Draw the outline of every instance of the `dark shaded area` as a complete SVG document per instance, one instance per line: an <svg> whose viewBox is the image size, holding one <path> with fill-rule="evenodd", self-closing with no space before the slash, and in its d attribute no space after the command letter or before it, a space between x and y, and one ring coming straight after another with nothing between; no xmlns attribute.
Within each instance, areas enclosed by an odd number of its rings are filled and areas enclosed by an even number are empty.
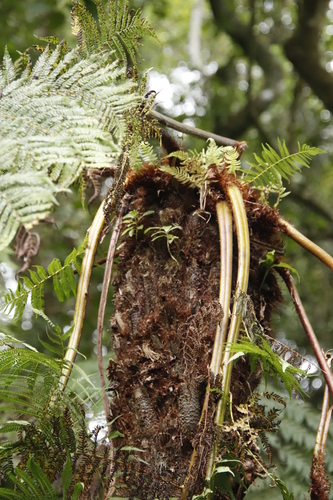
<svg viewBox="0 0 333 500"><path fill-rule="evenodd" d="M307 82L316 94L325 104L328 109L333 113L333 79L331 74L329 74L321 63L321 55L319 47L319 41L326 11L328 7L328 0L304 0L299 2L299 7L298 26L291 38L287 40L284 47L286 55L302 78Z"/></svg>

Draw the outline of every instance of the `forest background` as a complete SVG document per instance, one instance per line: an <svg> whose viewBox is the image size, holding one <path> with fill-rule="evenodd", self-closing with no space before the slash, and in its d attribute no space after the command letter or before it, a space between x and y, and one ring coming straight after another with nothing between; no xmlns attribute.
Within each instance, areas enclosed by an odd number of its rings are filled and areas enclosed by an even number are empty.
<svg viewBox="0 0 333 500"><path fill-rule="evenodd" d="M251 161L253 152L261 153L261 142L277 147L277 137L285 140L290 151L297 150L298 141L324 149L328 153L314 158L310 168L295 176L288 187L291 193L280 205L281 214L307 236L333 255L333 212L332 208L333 176L332 162L333 146L333 1L321 0L290 1L286 0L209 0L161 0L157 2L140 0L131 2L134 8L142 8L160 41L149 39L144 41L140 70L151 68L147 88L157 92L157 109L178 120L224 136L247 141L248 147L241 159ZM2 0L0 4L0 60L3 55L5 44L14 59L28 47L40 43L34 36L54 35L71 41L70 20L71 2L67 0L51 1L24 0L16 1ZM323 384L320 374L311 368L313 377L304 381L303 388L309 395L315 411L298 412L298 423L285 411L286 423L282 422L282 435L274 437L273 444L283 440L287 446L278 454L288 487L297 495L306 492L306 478L309 471L316 427L318 423ZM322 263L288 239L285 246L289 261L301 277L298 288L307 313L323 348L332 349L333 319L331 303L333 276ZM60 198L58 207L49 222L38 227L43 243L39 254L32 263L46 266L56 256L62 260L81 243L90 224L95 208L83 210L78 192ZM276 337L313 361L311 349L288 297L274 320ZM80 350L89 358L84 368L91 372L96 371L96 319L103 268L94 273L83 336ZM19 325L15 325L15 336L24 339L40 349L39 337L44 338L45 324L34 317L32 311L26 310ZM22 265L11 250L1 255L0 287L15 288L15 273ZM49 318L69 329L73 311L74 301L67 306L48 300L48 313ZM204 144L201 140L175 135L186 148L201 150ZM333 446L329 444L327 454L328 472L333 473ZM109 335L105 332L105 363L110 355ZM94 2L85 1L87 8L94 13ZM1 331L11 332L4 318ZM297 474L302 474L303 486L296 483ZM100 257L106 256L107 246L100 248ZM32 48L32 56L36 58L38 53ZM109 300L109 316L113 305Z"/></svg>

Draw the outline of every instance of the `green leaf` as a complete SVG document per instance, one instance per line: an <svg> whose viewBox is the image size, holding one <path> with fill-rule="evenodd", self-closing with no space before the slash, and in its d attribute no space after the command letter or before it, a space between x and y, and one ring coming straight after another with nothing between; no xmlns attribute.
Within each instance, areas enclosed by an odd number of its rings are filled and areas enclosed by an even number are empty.
<svg viewBox="0 0 333 500"><path fill-rule="evenodd" d="M192 500L207 500L208 498L210 499L212 494L215 493L209 488L205 488L202 494L192 496Z"/></svg>
<svg viewBox="0 0 333 500"><path fill-rule="evenodd" d="M57 356L61 356L62 352L62 350L57 347L56 347L53 345L44 341L39 338L39 341L43 346L46 349L50 352L51 352L57 355Z"/></svg>
<svg viewBox="0 0 333 500"><path fill-rule="evenodd" d="M125 451L133 451L140 452L144 452L146 451L132 446L125 446L120 448L122 449L120 450Z"/></svg>
<svg viewBox="0 0 333 500"><path fill-rule="evenodd" d="M21 420L23 421L9 421L5 424L3 424L0 428L0 433L4 433L18 431L22 430L22 428L24 428L30 425L31 424L27 421Z"/></svg>
<svg viewBox="0 0 333 500"><path fill-rule="evenodd" d="M277 380L281 380L291 397L293 389L302 395L306 395L305 394L296 377L305 377L307 372L291 365L287 366L275 352L273 352L267 341L263 337L258 337L255 344L248 338L243 336L238 343L228 345L228 349L232 352L237 353L248 354L250 358L250 363L254 368L258 362L262 366L265 376L271 375Z"/></svg>
<svg viewBox="0 0 333 500"><path fill-rule="evenodd" d="M72 495L71 500L79 500L81 492L84 490L84 483L80 482L81 483L76 483L74 487L74 490Z"/></svg>
<svg viewBox="0 0 333 500"><path fill-rule="evenodd" d="M0 487L0 498L2 498L4 500L13 500L11 499L18 500L24 500L21 493L5 488ZM32 500L32 498L27 496L24 498L27 500Z"/></svg>
<svg viewBox="0 0 333 500"><path fill-rule="evenodd" d="M124 436L120 431L116 430L113 430L115 431L111 431L108 435L108 438L111 440L116 438L119 437L124 437Z"/></svg>
<svg viewBox="0 0 333 500"><path fill-rule="evenodd" d="M56 499L57 497L52 485L47 476L43 471L39 465L35 463L32 457L27 461L27 468L31 472L33 477L37 482L41 490L44 495L51 499Z"/></svg>
<svg viewBox="0 0 333 500"><path fill-rule="evenodd" d="M16 467L15 469L15 473L17 477L15 483L18 488L21 489L23 494L27 495L26 498L31 498L33 494L36 500L42 500L43 498L42 494L38 485L25 471L21 470ZM10 478L14 481L12 474Z"/></svg>
<svg viewBox="0 0 333 500"><path fill-rule="evenodd" d="M67 449L67 458L63 471L61 475L62 479L63 495L63 500L67 500L67 492L70 486L72 479L72 474L71 457L69 452Z"/></svg>
<svg viewBox="0 0 333 500"><path fill-rule="evenodd" d="M273 479L274 479L277 486L281 492L283 500L294 500L294 494L289 492L283 480L274 475L273 474Z"/></svg>
<svg viewBox="0 0 333 500"><path fill-rule="evenodd" d="M316 155L325 153L325 151L315 147L311 147L305 144L301 146L298 142L298 152L294 153L289 153L285 141L278 140L279 154L268 144L262 146L262 158L254 153L255 163L249 163L252 169L248 170L240 169L243 174L242 181L249 183L256 187L270 186L274 188L278 186L282 185L282 178L289 182L291 177L301 170L301 166L308 167L312 157Z"/></svg>

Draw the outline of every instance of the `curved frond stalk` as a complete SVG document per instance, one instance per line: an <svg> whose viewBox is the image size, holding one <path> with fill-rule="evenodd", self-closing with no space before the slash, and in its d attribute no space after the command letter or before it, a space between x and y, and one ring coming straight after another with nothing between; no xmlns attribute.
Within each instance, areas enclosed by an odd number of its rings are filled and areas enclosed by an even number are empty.
<svg viewBox="0 0 333 500"><path fill-rule="evenodd" d="M309 239L300 232L293 226L288 222L281 217L279 217L278 221L278 225L281 230L296 242L304 248L315 256L325 264L333 271L333 257L324 250Z"/></svg>
<svg viewBox="0 0 333 500"><path fill-rule="evenodd" d="M238 264L237 285L235 293L234 302L229 330L226 349L224 354L222 366L222 389L223 395L217 406L215 421L216 425L222 425L224 418L230 387L232 367L232 363L230 362L231 354L228 348L228 344L236 343L238 338L242 318L243 306L243 300L247 290L249 276L250 258L250 244L247 218L243 199L239 188L235 185L231 185L228 189L228 193L232 207L234 223L237 235L238 247Z"/></svg>
<svg viewBox="0 0 333 500"><path fill-rule="evenodd" d="M229 318L229 314L231 291L232 269L232 217L227 201L217 202L216 209L219 229L220 239L220 288L219 301L222 307L223 313L223 317L218 325L215 338L210 369L214 379L218 376L220 372L223 352L223 346L226 340Z"/></svg>
<svg viewBox="0 0 333 500"><path fill-rule="evenodd" d="M217 327L210 367L211 373L214 379L220 374L223 352L223 348L226 338L229 319L229 314L231 291L232 269L232 218L230 209L227 201L217 202L216 209L219 229L220 241L220 286L219 301L223 310L223 317ZM187 500L188 492L186 486L191 470L194 465L197 452L194 447L185 484L182 490L181 500ZM207 478L211 478L216 451L215 446L213 446L207 468ZM200 419L200 423L205 416L208 407L209 397L209 391L207 390L204 401Z"/></svg>
<svg viewBox="0 0 333 500"><path fill-rule="evenodd" d="M113 227L112 234L109 245L104 274L103 283L98 313L97 332L97 351L98 363L101 387L103 392L103 402L106 419L109 422L111 416L108 398L105 392L105 379L103 363L102 344L102 340L104 320L105 310L110 283L113 264L115 252L121 229L123 216L127 204L124 201L119 212L119 214Z"/></svg>
<svg viewBox="0 0 333 500"><path fill-rule="evenodd" d="M316 436L316 440L313 454L311 471L310 476L311 483L310 490L310 498L326 498L331 486L328 478L325 472L325 450L333 406L329 407L329 390L326 384L324 392L322 407L320 420ZM332 364L332 356L326 362L331 370Z"/></svg>
<svg viewBox="0 0 333 500"><path fill-rule="evenodd" d="M232 271L232 218L230 209L227 201L217 202L216 209L219 229L220 241L220 288L219 301L223 310L223 317L217 326L210 368L214 381L220 373L223 353L223 348L226 341L227 331L229 320L229 313L231 293ZM207 465L206 476L207 482L211 478L213 471L214 463L216 455L216 445L214 442ZM205 398L205 407L208 403L207 397Z"/></svg>
<svg viewBox="0 0 333 500"><path fill-rule="evenodd" d="M64 366L59 384L61 390L64 390L69 379L73 364L75 360L79 347L82 331L85 315L91 275L94 264L94 260L105 222L104 206L105 202L103 200L88 231L87 245L85 251L82 263L80 276L77 290L77 294L73 322L73 330L70 336L68 345L64 359Z"/></svg>

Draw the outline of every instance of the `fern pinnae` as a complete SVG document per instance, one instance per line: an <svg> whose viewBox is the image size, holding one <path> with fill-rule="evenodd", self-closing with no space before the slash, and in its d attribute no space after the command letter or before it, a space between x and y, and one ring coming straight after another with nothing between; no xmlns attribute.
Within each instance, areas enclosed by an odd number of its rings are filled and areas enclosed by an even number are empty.
<svg viewBox="0 0 333 500"><path fill-rule="evenodd" d="M35 266L36 270L29 270L30 278L24 275L21 282L19 281L15 293L11 289L4 297L3 302L0 306L0 310L8 315L14 310L13 322L19 320L22 316L29 297L29 293L31 293L31 298L32 308L35 313L41 316L52 326L54 326L44 312L44 285L49 280L53 279L53 287L57 297L60 302L70 298L71 295L76 296L76 282L74 274L74 267L79 273L81 266L80 259L84 252L85 244L86 240L77 250L75 249L69 254L62 265L59 259L55 259L48 265L48 272L46 272L42 266Z"/></svg>
<svg viewBox="0 0 333 500"><path fill-rule="evenodd" d="M289 181L291 177L301 170L301 166L309 167L311 157L325 152L318 148L309 146L305 144L301 146L298 142L298 151L290 154L284 140L282 143L278 138L278 142L280 155L268 144L262 146L262 158L254 153L255 163L248 162L252 169L248 170L240 169L243 174L242 181L250 183L255 187L258 186L262 188L265 184L275 186L281 185L281 178Z"/></svg>
<svg viewBox="0 0 333 500"><path fill-rule="evenodd" d="M5 88L4 87L9 85L15 78L15 72L14 65L12 59L9 54L7 46L5 48L2 68L0 68L0 81L1 89Z"/></svg>

